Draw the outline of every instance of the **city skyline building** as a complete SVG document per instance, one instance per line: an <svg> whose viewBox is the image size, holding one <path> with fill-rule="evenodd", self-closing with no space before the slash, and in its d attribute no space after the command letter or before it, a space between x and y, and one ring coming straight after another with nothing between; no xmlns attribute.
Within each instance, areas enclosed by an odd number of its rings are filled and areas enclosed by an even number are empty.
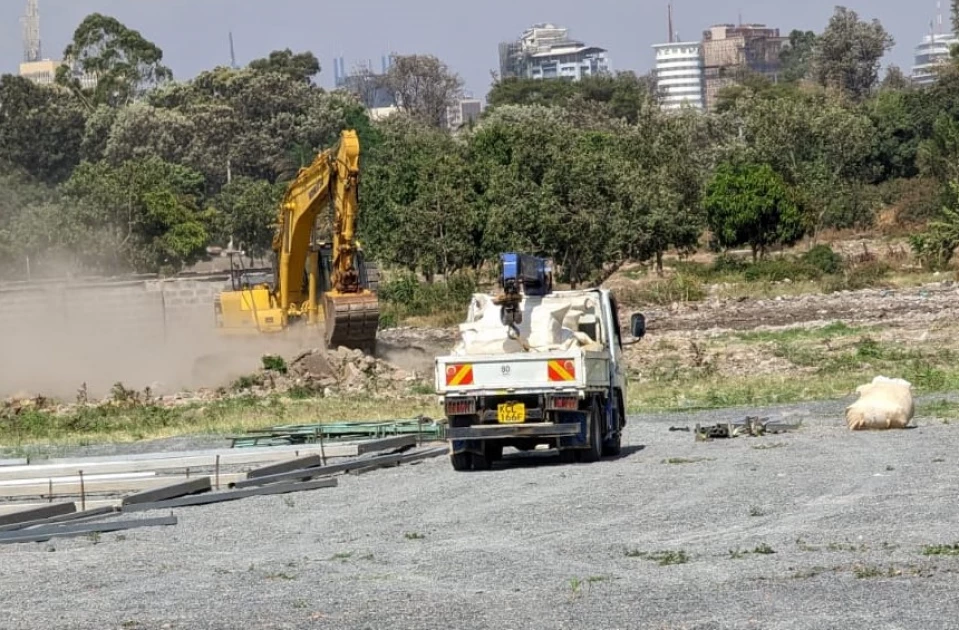
<svg viewBox="0 0 959 630"><path fill-rule="evenodd" d="M661 96L662 109L678 109L685 105L701 110L705 108L704 85L704 72L701 42L672 42L652 45L655 51L656 61L654 73L657 88Z"/></svg>
<svg viewBox="0 0 959 630"><path fill-rule="evenodd" d="M702 48L704 76L705 108L711 111L715 106L719 92L724 88L736 84L744 73L756 73L777 82L781 67L780 54L788 38L782 37L778 28L770 28L763 24L717 24L703 32Z"/></svg>
<svg viewBox="0 0 959 630"><path fill-rule="evenodd" d="M549 23L538 23L527 29L518 40L501 43L499 47L500 78L523 78L538 79L561 78L576 80L589 76L611 73L611 66L606 49L596 46L591 46L581 41L570 38L568 29Z"/></svg>

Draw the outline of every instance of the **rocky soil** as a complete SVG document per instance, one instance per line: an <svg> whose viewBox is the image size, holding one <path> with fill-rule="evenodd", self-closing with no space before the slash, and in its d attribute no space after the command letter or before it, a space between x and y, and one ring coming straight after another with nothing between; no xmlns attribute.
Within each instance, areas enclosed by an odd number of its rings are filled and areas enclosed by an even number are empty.
<svg viewBox="0 0 959 630"><path fill-rule="evenodd" d="M667 308L655 307L641 309L646 314L650 333L681 331L707 331L752 330L758 328L797 325L812 325L823 322L838 321L853 324L883 324L917 328L926 327L942 320L955 320L959 312L959 284L949 280L909 289L870 289L822 295L783 296L772 299L754 299L746 298L731 300L712 297L701 303L674 304Z"/></svg>

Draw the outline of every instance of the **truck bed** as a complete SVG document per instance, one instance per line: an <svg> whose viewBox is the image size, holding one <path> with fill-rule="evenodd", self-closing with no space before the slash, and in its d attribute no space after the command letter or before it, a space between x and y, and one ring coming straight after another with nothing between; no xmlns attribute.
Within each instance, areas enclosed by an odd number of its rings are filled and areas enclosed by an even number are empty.
<svg viewBox="0 0 959 630"><path fill-rule="evenodd" d="M454 396L461 393L465 395L491 395L521 391L525 393L535 393L568 390L604 390L610 386L609 353L605 351L589 351L577 348L571 350L485 355L441 356L436 359L436 381L438 394Z"/></svg>

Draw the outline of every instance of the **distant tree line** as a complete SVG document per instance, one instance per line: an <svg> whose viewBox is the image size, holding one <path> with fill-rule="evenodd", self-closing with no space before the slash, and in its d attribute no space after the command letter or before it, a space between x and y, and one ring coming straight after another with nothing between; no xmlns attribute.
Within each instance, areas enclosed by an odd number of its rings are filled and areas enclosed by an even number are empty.
<svg viewBox="0 0 959 630"><path fill-rule="evenodd" d="M553 256L565 280L575 283L600 281L627 261L648 261L661 269L664 253L747 246L758 259L778 247L827 230L874 225L881 212L893 212L899 224L912 229L917 252L942 265L959 224L959 63L946 64L933 87L915 88L895 67L879 78L880 61L893 42L882 26L839 6L821 33L793 31L778 84L746 73L721 94L716 112L663 111L650 78L624 73L578 80L494 80L483 117L465 128L451 131L443 127L445 109L461 91L462 80L431 55L398 56L382 82L402 105L400 113L373 123L354 94L318 88L319 60L310 52L275 51L241 69L213 68L186 82L175 81L159 47L111 17L92 14L79 26L64 55L97 80L92 88L63 68L54 86L40 86L15 76L0 77L0 277L61 273L64 268L100 273L135 271L175 272L201 259L207 246L232 241L253 257L269 252L277 203L286 182L346 128L358 129L362 141L361 234L365 246L381 263L433 278L479 270L507 248Z"/></svg>

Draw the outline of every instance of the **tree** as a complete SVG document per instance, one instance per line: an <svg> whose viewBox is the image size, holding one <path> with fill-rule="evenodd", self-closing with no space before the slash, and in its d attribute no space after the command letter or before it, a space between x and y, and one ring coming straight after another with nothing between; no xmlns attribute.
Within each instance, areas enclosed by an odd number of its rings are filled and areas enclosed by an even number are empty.
<svg viewBox="0 0 959 630"><path fill-rule="evenodd" d="M817 41L817 35L812 31L806 31L794 30L790 33L788 46L783 49L780 55L780 59L782 66L782 79L787 82L799 82L808 76L813 55Z"/></svg>
<svg viewBox="0 0 959 630"><path fill-rule="evenodd" d="M143 37L140 32L127 27L114 18L97 13L93 13L84 19L75 31L72 42L64 49L64 59L68 62L57 70L57 83L70 87L93 104L107 104L114 106L126 104L149 89L172 79L172 71L162 64L163 54L161 49ZM77 76L72 64L76 64L76 70L95 79L96 87L84 88L81 76Z"/></svg>
<svg viewBox="0 0 959 630"><path fill-rule="evenodd" d="M217 198L215 205L220 214L224 219L224 239L228 236L235 239L237 247L246 253L252 266L255 258L264 256L271 250L277 217L277 209L284 192L284 185L273 185L268 182L243 177L232 181L225 186Z"/></svg>
<svg viewBox="0 0 959 630"><path fill-rule="evenodd" d="M194 122L186 115L177 110L157 108L144 103L135 103L118 111L112 125L104 148L103 157L116 165L126 161L155 156L169 163L185 163L190 146L197 134Z"/></svg>
<svg viewBox="0 0 959 630"><path fill-rule="evenodd" d="M44 240L62 238L65 233L57 219L58 213L52 213L52 220L44 222L30 221L28 217L33 214L35 208L57 206L58 199L54 189L33 180L22 170L0 161L0 277L22 279L28 270L33 276L41 259L36 253L35 244Z"/></svg>
<svg viewBox="0 0 959 630"><path fill-rule="evenodd" d="M281 51L272 51L268 57L251 61L249 67L253 71L264 73L273 72L284 75L295 81L312 84L314 77L321 72L321 65L315 54L309 51L295 54L288 48Z"/></svg>
<svg viewBox="0 0 959 630"><path fill-rule="evenodd" d="M501 105L540 105L566 107L578 98L591 103L601 103L607 106L608 116L618 119L624 119L631 124L636 123L643 109L655 105L655 84L649 77L640 77L632 72L619 72L615 76L605 75L588 76L578 81L563 79L533 79L512 77L495 82L486 99L491 109Z"/></svg>
<svg viewBox="0 0 959 630"><path fill-rule="evenodd" d="M364 153L364 172L360 190L362 209L360 220L364 242L375 254L378 260L423 273L428 280L473 266L471 256L477 244L473 232L477 230L473 192L468 185L470 178L465 146L446 133L408 115L395 115L379 125L383 140Z"/></svg>
<svg viewBox="0 0 959 630"><path fill-rule="evenodd" d="M127 162L115 167L107 163L82 163L62 187L70 212L64 219L71 238L69 244L87 267L103 271L120 272L134 270L143 272L176 271L197 261L209 239L208 227L214 219L213 213L202 210L204 181L201 175L184 167L153 157Z"/></svg>
<svg viewBox="0 0 959 630"><path fill-rule="evenodd" d="M788 188L780 176L767 164L743 163L739 164L723 163L717 170L707 189L705 204L710 229L719 245L726 248L744 245L751 246L754 261L763 257L770 246L778 244L787 245L797 242L803 235L803 223L798 209L791 199Z"/></svg>
<svg viewBox="0 0 959 630"><path fill-rule="evenodd" d="M891 179L915 177L918 173L917 154L922 135L920 114L916 108L916 94L911 91L892 89L883 89L865 105L875 130L871 159L876 175L876 181L880 182Z"/></svg>
<svg viewBox="0 0 959 630"><path fill-rule="evenodd" d="M215 192L231 177L248 177L274 183L295 175L299 168L311 162L316 153L333 145L349 122L362 125L367 116L357 98L342 92L331 93L282 73L218 68L199 75L189 83L165 86L150 95L149 102L155 108L174 112L177 120L190 122L194 131L181 149L186 165L204 174ZM161 127L151 130L146 138L161 139L173 135ZM158 123L162 117L154 115L153 120ZM135 137L127 135L129 142L133 144Z"/></svg>
<svg viewBox="0 0 959 630"><path fill-rule="evenodd" d="M959 121L946 114L942 114L935 121L932 136L921 143L918 150L917 160L923 174L933 177L944 185L950 182L959 181Z"/></svg>
<svg viewBox="0 0 959 630"><path fill-rule="evenodd" d="M620 137L625 159L620 165L621 210L615 235L617 251L622 257L640 261L655 260L657 271L663 272L663 254L673 247L685 253L694 250L705 226L705 218L701 210L702 192L707 175L712 168L713 152L709 147L707 119L691 111L677 115L662 115L657 109L642 119L639 124Z"/></svg>
<svg viewBox="0 0 959 630"><path fill-rule="evenodd" d="M504 79L495 81L487 97L488 106L492 108L503 105L531 105L560 106L565 105L572 96L578 92L578 87L575 82L563 79L537 79L513 77L508 77Z"/></svg>
<svg viewBox="0 0 959 630"><path fill-rule="evenodd" d="M856 100L861 100L869 94L877 83L880 62L885 53L893 47L894 40L876 19L869 23L860 21L856 12L841 6L837 8L827 27L817 39L812 57L811 76L821 86L837 90Z"/></svg>
<svg viewBox="0 0 959 630"><path fill-rule="evenodd" d="M870 223L874 217L873 210L862 193L863 184L875 177L874 166L868 159L874 148L875 129L861 108L849 106L841 97L814 90L793 89L745 97L723 116L741 132L741 140L732 141L732 154L743 154L747 161L771 166L796 193L795 200L803 211L809 228L816 230L825 227L846 228Z"/></svg>
<svg viewBox="0 0 959 630"><path fill-rule="evenodd" d="M880 91L904 91L909 89L913 86L910 80L898 65L892 64L888 68L880 86Z"/></svg>
<svg viewBox="0 0 959 630"><path fill-rule="evenodd" d="M446 123L447 109L462 94L463 81L441 61L433 55L394 55L383 81L384 87L389 90L401 110L435 127L441 127Z"/></svg>
<svg viewBox="0 0 959 630"><path fill-rule="evenodd" d="M945 269L950 263L959 244L959 181L954 180L949 183L949 195L947 204L943 206L939 218L929 223L925 232L914 235L910 239L913 250L925 267L935 270Z"/></svg>
<svg viewBox="0 0 959 630"><path fill-rule="evenodd" d="M38 180L53 183L65 180L79 161L85 122L84 112L68 94L49 86L39 86L24 78L5 74L0 79L0 160L15 164Z"/></svg>
<svg viewBox="0 0 959 630"><path fill-rule="evenodd" d="M617 200L619 176L626 169L618 165L621 155L609 149L615 144L616 136L607 130L576 128L560 108L501 106L490 113L469 138L478 216L485 220L482 238L484 255L490 260L500 251L514 250L552 257L556 261L560 277L574 285L596 277L610 258L614 247L613 228L620 207Z"/></svg>

